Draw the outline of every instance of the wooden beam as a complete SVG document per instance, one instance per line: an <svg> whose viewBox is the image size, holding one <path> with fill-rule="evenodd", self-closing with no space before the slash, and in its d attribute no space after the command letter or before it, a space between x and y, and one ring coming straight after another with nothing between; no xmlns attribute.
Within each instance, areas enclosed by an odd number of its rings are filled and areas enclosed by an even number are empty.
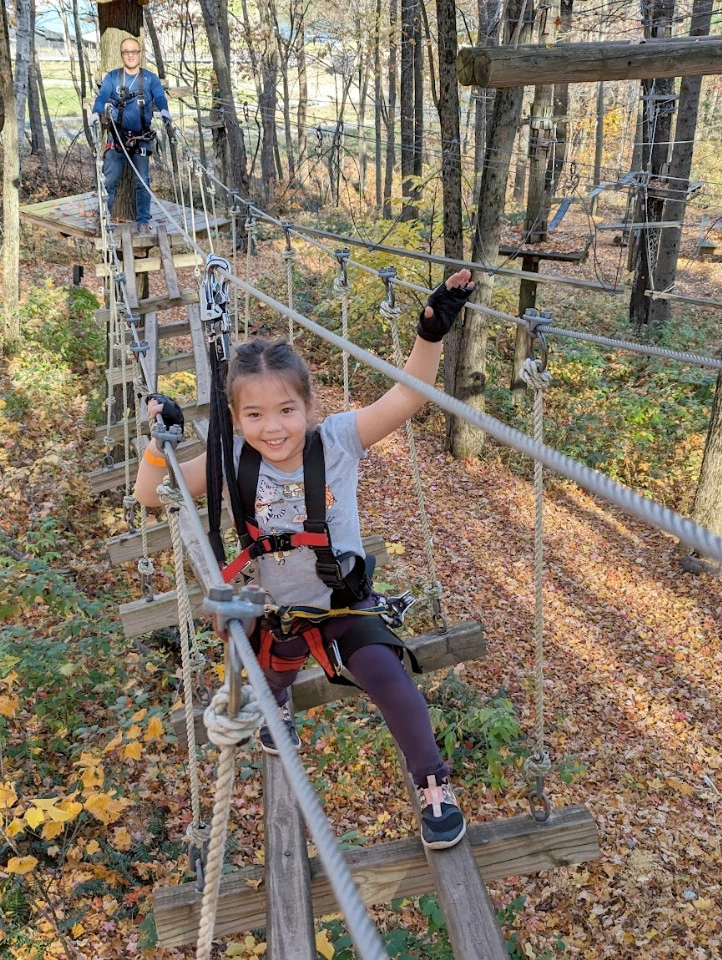
<svg viewBox="0 0 722 960"><path fill-rule="evenodd" d="M677 301L715 308L722 308L722 301L713 299L698 297L693 297L661 291L646 290L644 295L653 299L663 299Z"/></svg>
<svg viewBox="0 0 722 960"><path fill-rule="evenodd" d="M195 357L192 352L183 352L159 359L157 366L157 375L167 374L194 369ZM114 386L124 383L122 367L114 367L112 374L106 369L106 381ZM134 373L132 363L127 363L125 374L125 382L131 384L134 380Z"/></svg>
<svg viewBox="0 0 722 960"><path fill-rule="evenodd" d="M626 42L612 41L558 44L554 46L529 45L461 48L457 58L457 72L460 84L499 89L521 86L651 78L715 75L722 74L722 37L677 37L668 39Z"/></svg>
<svg viewBox="0 0 722 960"><path fill-rule="evenodd" d="M153 312L160 312L173 307L187 305L191 303L197 303L199 299L199 293L197 289L186 289L179 292L180 296L177 300L166 295L146 298L139 301L136 312L142 315ZM100 308L94 312L95 319L100 323L108 323L110 314L108 308ZM159 328L163 331L163 324Z"/></svg>
<svg viewBox="0 0 722 960"><path fill-rule="evenodd" d="M173 256L168 236L167 227L163 224L159 224L157 230L158 243L162 265L166 278L169 298L176 301L180 299L181 294L176 271L173 261Z"/></svg>
<svg viewBox="0 0 722 960"><path fill-rule="evenodd" d="M121 245L123 261L123 270L126 278L125 282L128 305L134 311L138 304L139 300L137 292L135 259L131 229L129 224L123 224L121 227ZM105 267L106 271L111 268Z"/></svg>
<svg viewBox="0 0 722 960"><path fill-rule="evenodd" d="M198 266L202 266L203 261L199 254L193 252L187 253L174 254L173 263L176 269L181 269ZM135 262L135 273L144 273L155 272L161 269L162 263L160 257L147 257ZM105 277L114 272L114 267L106 265L102 264L96 264L95 273L96 277Z"/></svg>
<svg viewBox="0 0 722 960"><path fill-rule="evenodd" d="M88 480L92 494L96 494L117 488L125 482L125 463L122 461L113 465L96 469L88 475ZM181 462L191 459L203 452L203 446L195 439L180 443L177 449L178 458ZM133 459L130 462L130 477L133 482L137 473L137 460Z"/></svg>
<svg viewBox="0 0 722 960"><path fill-rule="evenodd" d="M429 871L446 923L449 938L455 960L508 960L509 955L496 919L494 906L477 867L469 836L465 835L453 848L440 850L424 849ZM407 768L403 754L397 744L397 752L413 809L420 829L421 809L416 788Z"/></svg>
<svg viewBox="0 0 722 960"><path fill-rule="evenodd" d="M205 333L202 322L200 304L193 304L188 307L188 316L192 340L196 381L196 398L198 404L206 404L210 402L210 367Z"/></svg>
<svg viewBox="0 0 722 960"><path fill-rule="evenodd" d="M265 925L266 929L267 955L271 960L317 960L311 880L306 837L306 826L280 759L264 753L263 773L266 910Z"/></svg>
<svg viewBox="0 0 722 960"><path fill-rule="evenodd" d="M584 806L575 806L552 811L546 823L538 823L527 815L469 826L467 831L474 858L485 882L512 876L533 874L550 869L589 861L600 857L597 829L593 817ZM419 837L413 837L345 851L344 855L365 904L387 903L396 898L413 899L435 889ZM221 881L215 932L217 938L264 926L266 891L262 881L263 867L249 867L224 876ZM155 889L153 914L160 945L165 948L182 945L197 939L201 897L193 883ZM317 858L310 858L313 909L316 916L321 916L338 910L329 882Z"/></svg>

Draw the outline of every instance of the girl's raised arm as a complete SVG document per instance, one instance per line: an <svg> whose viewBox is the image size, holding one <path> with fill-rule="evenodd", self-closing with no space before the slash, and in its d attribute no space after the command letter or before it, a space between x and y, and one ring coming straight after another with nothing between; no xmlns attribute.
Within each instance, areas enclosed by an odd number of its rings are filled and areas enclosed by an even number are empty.
<svg viewBox="0 0 722 960"><path fill-rule="evenodd" d="M437 376L441 355L443 338L464 306L473 289L470 270L462 269L451 276L430 295L427 306L422 310L417 328L417 337L404 368L406 372L427 383L434 384ZM407 386L397 383L388 392L372 404L357 411L356 418L361 444L365 450L395 430L416 413L426 402L425 398Z"/></svg>
<svg viewBox="0 0 722 960"><path fill-rule="evenodd" d="M134 489L134 495L138 502L148 507L162 505L156 490L167 472L165 456L158 448L155 438L151 438L140 461ZM160 412L166 427L176 424L183 427L183 415L178 404L161 394L150 394L148 398L148 419L152 424ZM205 453L181 464L180 468L190 492L194 498L206 494L206 454Z"/></svg>

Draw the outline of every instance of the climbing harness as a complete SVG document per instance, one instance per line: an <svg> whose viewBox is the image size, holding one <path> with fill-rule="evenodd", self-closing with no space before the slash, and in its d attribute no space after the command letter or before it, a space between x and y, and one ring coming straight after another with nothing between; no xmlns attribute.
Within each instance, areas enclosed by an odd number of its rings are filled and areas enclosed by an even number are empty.
<svg viewBox="0 0 722 960"><path fill-rule="evenodd" d="M551 770L551 761L545 746L544 731L544 647L543 592L543 467L539 460L534 460L535 542L535 693L536 711L535 734L535 751L524 761L524 772L530 785L529 798L530 811L536 821L543 822L549 819L551 804L544 790L544 780ZM550 315L547 311L540 314L535 309L528 309L524 316L531 339L529 354L520 371L521 378L534 390L534 440L538 443L543 443L543 393L552 380L547 368L548 351L543 329L550 324ZM534 345L539 346L540 356L538 360L534 355Z"/></svg>

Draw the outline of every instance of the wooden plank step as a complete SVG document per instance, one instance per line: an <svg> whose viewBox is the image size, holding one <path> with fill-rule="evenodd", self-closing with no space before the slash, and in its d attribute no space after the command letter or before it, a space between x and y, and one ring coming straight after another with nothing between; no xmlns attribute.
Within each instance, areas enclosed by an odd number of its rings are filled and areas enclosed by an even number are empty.
<svg viewBox="0 0 722 960"><path fill-rule="evenodd" d="M405 639L405 643L413 651L425 673L447 668L466 661L481 658L486 654L485 641L481 625L474 620L451 626L446 634L429 633ZM358 688L330 684L320 667L303 670L292 687L295 710L299 711L323 704L358 695ZM180 708L171 714L171 721L180 743L187 747L184 709ZM199 746L209 741L203 724L202 709L195 712L195 739ZM410 671L406 658L403 665ZM134 601L139 605L146 601Z"/></svg>
<svg viewBox="0 0 722 960"><path fill-rule="evenodd" d="M120 605L119 612L126 638L131 638L156 629L178 625L177 600L175 590L157 595L151 604L142 598ZM203 592L197 584L189 584L189 591L194 616L202 616L202 606ZM364 538L364 544L369 554L379 542L383 544L382 557L387 557L385 545L380 537ZM462 636L456 637L451 641L459 646L463 643ZM149 538L153 538L155 527L151 526L148 530ZM199 452L203 449L199 441L194 441ZM203 518L204 526L207 521L207 516ZM163 535L168 537L167 528ZM452 659L453 664L460 661ZM104 469L112 470L116 467ZM318 702L327 702L325 699ZM419 638L413 638L414 642Z"/></svg>
<svg viewBox="0 0 722 960"><path fill-rule="evenodd" d="M209 412L207 405L199 405L194 402L181 405L186 423L189 423L198 418L207 417ZM109 434L107 434L107 429L105 424L96 426L95 431L96 437L101 440L107 435L111 436L114 440L122 442L124 435L124 430L123 423L119 422L111 425ZM148 434L148 427L147 422L143 425L143 433ZM131 427L131 435L134 435L135 429L134 424Z"/></svg>
<svg viewBox="0 0 722 960"><path fill-rule="evenodd" d="M136 310L139 300L137 291L136 276L136 265L130 224L123 224L121 227L121 246L123 261L123 269L126 279L125 285L128 304L131 310Z"/></svg>
<svg viewBox="0 0 722 960"><path fill-rule="evenodd" d="M161 312L174 307L199 302L199 293L197 289L190 288L181 290L178 298L174 299L167 295L145 298L139 301L136 311L142 315L153 312ZM110 318L109 308L100 308L94 312L95 320L100 323L108 323Z"/></svg>
<svg viewBox="0 0 722 960"><path fill-rule="evenodd" d="M197 266L203 267L203 258L198 254L194 252L188 253L181 253L173 255L173 263L176 269L184 269ZM162 265L160 256L143 258L136 262L135 273L155 272L161 269ZM96 277L104 277L109 275L114 271L102 263L96 264L95 273Z"/></svg>
<svg viewBox="0 0 722 960"><path fill-rule="evenodd" d="M597 827L589 811L582 805L553 810L546 823L538 823L526 815L468 826L467 832L474 859L485 882L513 876L534 874L551 869L590 861L600 857ZM434 890L434 883L419 837L414 837L343 851L363 901L368 905L386 903L397 898L413 899ZM264 926L266 903L263 867L253 866L225 875L221 880L214 936L219 938ZM197 940L201 898L194 883L155 889L153 915L160 945L165 948L179 946ZM314 915L322 916L339 910L328 880L317 857L309 860Z"/></svg>
<svg viewBox="0 0 722 960"><path fill-rule="evenodd" d="M263 771L264 839L266 870L264 876L266 907L265 923L268 958L286 958L297 960L317 960L310 868L307 847L306 827L291 786L280 759L263 752Z"/></svg>
<svg viewBox="0 0 722 960"><path fill-rule="evenodd" d="M168 289L168 294L170 298L176 300L180 299L181 294L166 226L160 223L157 229L158 244L160 252L161 261L165 275Z"/></svg>
<svg viewBox="0 0 722 960"><path fill-rule="evenodd" d="M445 920L453 954L456 960L508 960L509 955L496 919L495 909L485 885L479 874L469 836L465 835L453 848L440 850L424 849L429 870ZM404 757L397 744L397 752L419 828L421 821L421 810L415 785L407 769Z"/></svg>
<svg viewBox="0 0 722 960"><path fill-rule="evenodd" d="M196 386L196 398L198 404L206 404L210 402L210 387L211 383L208 350L205 333L202 322L200 306L196 304L188 306L188 316L195 360Z"/></svg>
<svg viewBox="0 0 722 960"><path fill-rule="evenodd" d="M182 352L158 360L157 371L157 376L188 370L193 370L197 359L192 352ZM113 369L112 375L106 370L106 380L111 386L121 385L124 381L122 368L117 367ZM134 382L133 367L130 362L126 365L125 382L129 384Z"/></svg>
<svg viewBox="0 0 722 960"><path fill-rule="evenodd" d="M120 487L125 481L125 465L123 461L112 466L102 467L91 472L88 476L89 485L92 493L96 494ZM203 446L196 438L181 442L178 446L177 451L178 458L181 462L191 459L204 451ZM137 460L133 459L130 463L130 473L131 481L134 481L137 471Z"/></svg>

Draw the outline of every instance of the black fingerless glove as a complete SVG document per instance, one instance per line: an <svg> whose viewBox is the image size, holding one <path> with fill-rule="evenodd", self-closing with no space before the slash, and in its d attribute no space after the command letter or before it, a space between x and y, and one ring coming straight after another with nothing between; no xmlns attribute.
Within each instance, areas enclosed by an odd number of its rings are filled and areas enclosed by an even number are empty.
<svg viewBox="0 0 722 960"><path fill-rule="evenodd" d="M161 415L164 424L167 429L175 425L180 426L182 435L184 430L184 416L181 408L176 401L160 393L148 394L147 399L153 399L162 405Z"/></svg>
<svg viewBox="0 0 722 960"><path fill-rule="evenodd" d="M428 342L440 342L449 331L454 322L466 303L474 288L473 285L448 289L443 281L429 296L427 304L435 311L430 319L425 316L425 308L421 309L417 330L417 335Z"/></svg>

